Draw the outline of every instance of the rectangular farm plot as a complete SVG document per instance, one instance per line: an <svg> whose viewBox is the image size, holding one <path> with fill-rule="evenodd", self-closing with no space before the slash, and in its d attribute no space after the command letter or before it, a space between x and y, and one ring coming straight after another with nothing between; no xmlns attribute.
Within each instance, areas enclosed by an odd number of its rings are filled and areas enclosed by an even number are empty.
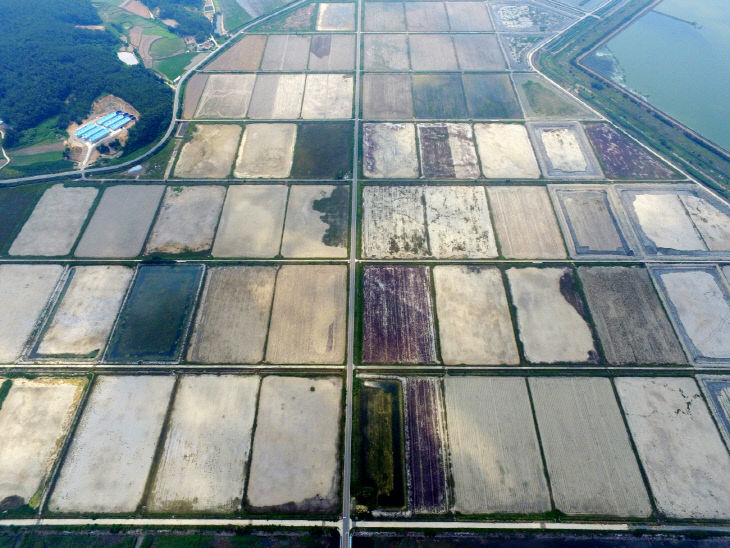
<svg viewBox="0 0 730 548"><path fill-rule="evenodd" d="M254 71L258 69L263 53L266 42L266 35L245 35L242 39L226 50L203 68L206 71Z"/></svg>
<svg viewBox="0 0 730 548"><path fill-rule="evenodd" d="M720 437L694 380L690 378L619 378L615 384L640 458L647 476L659 512L671 518L708 519L727 520L730 515L730 475L726 474L730 466L730 456Z"/></svg>
<svg viewBox="0 0 730 548"><path fill-rule="evenodd" d="M298 134L291 172L291 177L302 178L341 179L350 178L352 173L353 135L353 122L332 122L325 124L314 122L305 122L298 125Z"/></svg>
<svg viewBox="0 0 730 548"><path fill-rule="evenodd" d="M600 187L587 190L572 188L553 188L554 194L562 213L561 218L566 234L570 236L571 252L572 256L591 255L632 256L635 255L622 233L618 219L606 188Z"/></svg>
<svg viewBox="0 0 730 548"><path fill-rule="evenodd" d="M608 124L602 123L600 124L588 124L585 128L586 133L591 141L607 177L611 179L671 179L682 177L662 161L629 137L613 128Z"/></svg>
<svg viewBox="0 0 730 548"><path fill-rule="evenodd" d="M86 382L84 378L37 378L5 380L12 383L0 410L0 429L4 441L0 446L0 500L7 511L25 504L35 509L39 504L49 475L71 425Z"/></svg>
<svg viewBox="0 0 730 548"><path fill-rule="evenodd" d="M241 141L233 175L237 178L285 178L290 176L297 133L297 124L275 123L269 124L248 124Z"/></svg>
<svg viewBox="0 0 730 548"><path fill-rule="evenodd" d="M571 96L557 87L541 76L528 73L514 73L513 78L518 96L525 111L526 118L544 120L570 120L594 119L598 117Z"/></svg>
<svg viewBox="0 0 730 548"><path fill-rule="evenodd" d="M208 74L196 72L185 82L182 103L182 118L188 120L194 117L199 101L208 82Z"/></svg>
<svg viewBox="0 0 730 548"><path fill-rule="evenodd" d="M428 230L430 251L433 256L440 259L467 258L489 258L497 256L497 248L491 224L486 196L483 187L461 186L448 187L442 186L434 186L424 188L426 220Z"/></svg>
<svg viewBox="0 0 730 548"><path fill-rule="evenodd" d="M305 74L259 74L256 78L256 83L254 87L248 113L249 118L256 119L296 119L300 114L305 85Z"/></svg>
<svg viewBox="0 0 730 548"><path fill-rule="evenodd" d="M286 185L236 185L228 188L212 251L213 257L246 257L263 258L276 256L279 251L288 191Z"/></svg>
<svg viewBox="0 0 730 548"><path fill-rule="evenodd" d="M315 513L333 512L338 507L339 436L342 393L342 379L334 377L307 378L269 376L262 380L246 499L247 503L254 510Z"/></svg>
<svg viewBox="0 0 730 548"><path fill-rule="evenodd" d="M598 162L588 143L582 128L578 123L564 123L562 124L532 124L528 126L533 137L535 146L543 173L546 177L571 179L578 178L603 178Z"/></svg>
<svg viewBox="0 0 730 548"><path fill-rule="evenodd" d="M414 258L427 256L429 252L426 230L423 191L420 187L386 185L382 186L365 186L362 191L363 201L362 234L363 255L368 258Z"/></svg>
<svg viewBox="0 0 730 548"><path fill-rule="evenodd" d="M342 74L309 74L306 78L306 84L302 106L301 115L303 119L348 119L352 117L353 103L353 85L354 79L352 75Z"/></svg>
<svg viewBox="0 0 730 548"><path fill-rule="evenodd" d="M22 185L14 187L5 187L0 189L0 217L4 221L0 225L0 253L4 253L29 213L33 208L37 200L46 189L41 185Z"/></svg>
<svg viewBox="0 0 730 548"><path fill-rule="evenodd" d="M268 36L261 64L261 69L268 71L300 71L306 69L309 55L311 37L304 35L285 35L273 34Z"/></svg>
<svg viewBox="0 0 730 548"><path fill-rule="evenodd" d="M365 123L363 127L363 169L365 177L374 178L418 178L419 172L416 144L415 126L411 124L397 124L393 123L371 124Z"/></svg>
<svg viewBox="0 0 730 548"><path fill-rule="evenodd" d="M415 117L422 119L458 119L467 117L466 103L460 77L455 74L419 74L412 77L414 108Z"/></svg>
<svg viewBox="0 0 730 548"><path fill-rule="evenodd" d="M121 185L110 187L106 189L74 252L75 257L89 257L122 258L139 256L165 189L164 185Z"/></svg>
<svg viewBox="0 0 730 548"><path fill-rule="evenodd" d="M534 179L540 177L540 171L525 126L518 124L475 124L474 131L483 173L486 178L498 178L502 179L523 178Z"/></svg>
<svg viewBox="0 0 730 548"><path fill-rule="evenodd" d="M106 361L121 363L144 361L145 362L168 362L178 360L197 295L203 270L201 265L189 264L178 265L144 265L140 267L126 301L120 313L105 356Z"/></svg>
<svg viewBox="0 0 730 548"><path fill-rule="evenodd" d="M403 34L365 34L363 40L364 44L363 55L363 66L366 71L408 71L410 67L408 49L407 35Z"/></svg>
<svg viewBox="0 0 730 548"><path fill-rule="evenodd" d="M612 364L686 364L686 358L645 269L636 267L580 267L578 270L589 306L608 362Z"/></svg>
<svg viewBox="0 0 730 548"><path fill-rule="evenodd" d="M55 287L63 271L63 267L59 265L28 265L2 264L0 268L0 301L3 311L0 315L0 363L9 363L15 361L20 355Z"/></svg>
<svg viewBox="0 0 730 548"><path fill-rule="evenodd" d="M255 74L213 74L208 76L206 85L198 104L195 114L195 118L210 119L228 119L245 118L256 78Z"/></svg>
<svg viewBox="0 0 730 548"><path fill-rule="evenodd" d="M501 273L496 267L448 266L436 266L433 271L442 359L445 365L518 364L519 358L510 313Z"/></svg>
<svg viewBox="0 0 730 548"><path fill-rule="evenodd" d="M726 443L730 443L730 376L714 376L704 375L698 377L704 393L718 425L721 433L725 439Z"/></svg>
<svg viewBox="0 0 730 548"><path fill-rule="evenodd" d="M101 355L132 276L134 270L123 266L98 265L100 266L79 266L72 269L60 303L54 311L52 318L33 354L40 356L72 356L94 358Z"/></svg>
<svg viewBox="0 0 730 548"><path fill-rule="evenodd" d="M225 375L221 376L204 375L200 376L184 376L180 379L169 421L166 437L147 505L152 512L235 512L240 506L243 495L245 471L251 444L251 437L256 407L259 378L255 376Z"/></svg>
<svg viewBox="0 0 730 548"><path fill-rule="evenodd" d="M225 178L229 176L231 171L231 166L235 157L237 145L241 134L241 127L237 125L209 124L199 124L193 127L192 139L184 143L175 165L174 176L180 178Z"/></svg>
<svg viewBox="0 0 730 548"><path fill-rule="evenodd" d="M451 31L489 31L493 29L492 23L488 13L486 4L484 2L462 1L447 1L445 5L448 16L449 24Z"/></svg>
<svg viewBox="0 0 730 548"><path fill-rule="evenodd" d="M443 2L415 2L409 1L404 3L407 26L408 31L412 32L433 31L449 31L449 23Z"/></svg>
<svg viewBox="0 0 730 548"><path fill-rule="evenodd" d="M509 268L507 272L513 303L516 309L519 336L523 344L525 358L532 363L580 362L598 362L598 355L594 344L592 331L587 322L585 305L577 289L575 277L572 270L565 268L531 268Z"/></svg>
<svg viewBox="0 0 730 548"><path fill-rule="evenodd" d="M133 512L140 504L173 387L174 376L101 376L96 380L62 467L49 503L49 511L63 513L81 512L122 513Z"/></svg>
<svg viewBox="0 0 730 548"><path fill-rule="evenodd" d="M362 288L363 306L362 329L362 361L366 363L387 364L415 364L420 363L431 364L437 361L433 309L430 288L430 272L426 266L365 266L363 273Z"/></svg>
<svg viewBox="0 0 730 548"><path fill-rule="evenodd" d="M309 61L309 70L314 71L350 71L354 69L355 49L355 35L351 34L318 34L312 37L310 48Z"/></svg>
<svg viewBox="0 0 730 548"><path fill-rule="evenodd" d="M347 256L347 239L349 224L349 189L344 186L322 186L296 185L291 187L282 244L281 255L285 257L321 257L342 258Z"/></svg>
<svg viewBox="0 0 730 548"><path fill-rule="evenodd" d="M168 187L145 251L147 255L156 253L169 254L206 252L210 249L218 222L226 191L225 186L184 186L182 187Z"/></svg>
<svg viewBox="0 0 730 548"><path fill-rule="evenodd" d="M446 436L439 378L409 378L405 383L406 392L405 396L406 422L407 463L410 489L409 498L409 508L416 514L446 512L448 503L446 479L445 444Z"/></svg>
<svg viewBox="0 0 730 548"><path fill-rule="evenodd" d="M542 187L516 186L487 187L492 213L502 256L506 258L565 258L566 254L561 235L547 191Z"/></svg>
<svg viewBox="0 0 730 548"><path fill-rule="evenodd" d="M265 266L233 266L209 268L187 356L188 362L217 364L242 363L257 363L263 360L265 344L276 275L276 268Z"/></svg>
<svg viewBox="0 0 730 548"><path fill-rule="evenodd" d="M458 70L459 67L453 43L450 35L440 34L410 34L408 38L411 64L414 71L439 71Z"/></svg>
<svg viewBox="0 0 730 548"><path fill-rule="evenodd" d="M509 74L463 74L462 78L468 110L471 117L478 119L522 119L522 112L510 81Z"/></svg>
<svg viewBox="0 0 730 548"><path fill-rule="evenodd" d="M605 378L563 378L538 377L529 379L537 421L556 508L566 514L647 517L651 514L651 506L610 381Z"/></svg>
<svg viewBox="0 0 730 548"><path fill-rule="evenodd" d="M339 364L345 360L346 334L347 269L344 265L292 265L282 267L278 272L266 351L266 358L269 363L287 364L291 363L308 364Z"/></svg>
<svg viewBox="0 0 730 548"><path fill-rule="evenodd" d="M453 511L463 514L490 514L497 513L530 514L550 511L551 505L547 482L545 476L526 383L523 378L491 377L462 377L446 376L444 383L454 494Z"/></svg>
<svg viewBox="0 0 730 548"><path fill-rule="evenodd" d="M668 309L674 319L679 332L687 345L687 349L695 361L707 363L718 362L727 362L730 358L730 294L717 269L713 266L695 268L665 267L653 269L658 284L665 296Z"/></svg>
<svg viewBox="0 0 730 548"><path fill-rule="evenodd" d="M404 11L404 4L399 2L364 2L364 31L405 31L406 27Z"/></svg>
<svg viewBox="0 0 730 548"><path fill-rule="evenodd" d="M726 203L715 199L704 193L697 195L690 193L681 193L679 196L691 219L710 252L730 252L730 206Z"/></svg>
<svg viewBox="0 0 730 548"><path fill-rule="evenodd" d="M497 71L506 69L506 64L496 34L458 34L453 37L454 43L459 64L460 70L471 71Z"/></svg>
<svg viewBox="0 0 730 548"><path fill-rule="evenodd" d="M363 119L409 119L413 117L413 96L410 76L406 74L374 74L368 73L363 75Z"/></svg>
<svg viewBox="0 0 730 548"><path fill-rule="evenodd" d="M430 179L477 179L480 175L478 161L472 135L472 127L468 124L418 124L418 130L423 176Z"/></svg>
<svg viewBox="0 0 730 548"><path fill-rule="evenodd" d="M318 13L316 25L316 30L321 31L350 31L354 30L355 22L355 3L318 3Z"/></svg>
<svg viewBox="0 0 730 548"><path fill-rule="evenodd" d="M9 255L26 256L59 256L69 254L78 236L98 193L98 189L87 187L66 187L62 184L56 184L48 189L39 200L9 249Z"/></svg>

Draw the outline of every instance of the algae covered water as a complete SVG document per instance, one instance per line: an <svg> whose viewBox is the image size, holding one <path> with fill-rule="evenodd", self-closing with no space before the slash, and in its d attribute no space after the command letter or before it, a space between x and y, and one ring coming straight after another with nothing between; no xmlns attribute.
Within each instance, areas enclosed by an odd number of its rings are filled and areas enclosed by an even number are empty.
<svg viewBox="0 0 730 548"><path fill-rule="evenodd" d="M603 75L646 98L648 102L725 149L730 151L730 100L727 95L730 87L730 13L726 0L663 0L653 9L638 19L600 48L586 60L586 64Z"/></svg>

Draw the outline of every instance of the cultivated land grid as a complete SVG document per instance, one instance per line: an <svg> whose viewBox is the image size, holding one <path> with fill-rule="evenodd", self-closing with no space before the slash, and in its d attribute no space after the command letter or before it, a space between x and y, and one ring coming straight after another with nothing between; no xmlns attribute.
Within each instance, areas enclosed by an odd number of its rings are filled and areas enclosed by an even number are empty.
<svg viewBox="0 0 730 548"><path fill-rule="evenodd" d="M176 524L193 526L209 524L304 526L336 527L341 531L343 547L349 545L349 534L353 525L351 518L350 497L353 396L353 383L358 372L362 375L421 375L440 376L447 374L505 375L510 376L573 375L604 376L612 378L622 376L673 376L730 374L730 365L709 368L695 363L695 367L677 366L554 366L548 365L486 366L421 366L365 365L356 363L358 294L358 273L360 264L450 264L496 265L505 263L520 266L548 264L572 266L611 262L606 257L573 259L527 260L503 259L441 261L417 259L398 259L364 260L359 258L359 197L363 181L359 178L361 125L360 90L363 72L361 59L363 6L366 0L357 0L355 35L356 39L355 71L353 163L352 178L349 184L351 192L348 257L344 260L322 259L318 260L276 259L246 260L245 263L288 264L307 264L317 262L348 265L347 356L345 365L317 366L240 365L214 366L179 364L143 366L131 364L114 365L102 364L92 368L95 373L116 372L206 372L275 373L285 371L302 374L320 373L345 374L344 444L342 467L342 512L339 520L223 519L200 520L138 519L113 518L96 520L98 524ZM612 263L621 266L680 263L701 266L719 261L717 257L693 257L689 260L678 257L655 257L647 256ZM41 363L32 367L20 365L6 367L8 373L67 373L92 370L88 364L81 363L74 366ZM143 259L66 260L3 258L1 263L60 263L69 265L119 262L135 265ZM436 521L411 523L408 527L421 528L468 529L481 527L475 523L452 524ZM393 527L394 523L358 521L355 526L363 529ZM618 523L608 524L595 523L595 528L618 531L630 529L630 525ZM85 522L55 520L40 513L44 523L64 525ZM510 527L529 529L538 524L532 522L520 524L511 523ZM61 462L60 458L49 482L55 483ZM486 528L500 529L501 524L495 522L480 525ZM553 526L572 529L576 524L564 523ZM11 523L36 523L35 520L15 520ZM214 263L241 262L222 259ZM209 262L191 259L180 262ZM674 316L669 314L670 320L676 324ZM542 187L544 182L531 181ZM80 404L76 420L82 409ZM414 181L402 180L407 184Z"/></svg>

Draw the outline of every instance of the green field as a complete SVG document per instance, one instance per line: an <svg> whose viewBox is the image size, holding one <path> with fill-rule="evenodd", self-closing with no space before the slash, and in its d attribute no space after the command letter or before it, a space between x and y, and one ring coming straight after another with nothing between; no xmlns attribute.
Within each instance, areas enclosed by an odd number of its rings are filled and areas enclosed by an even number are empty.
<svg viewBox="0 0 730 548"><path fill-rule="evenodd" d="M251 19L251 16L238 4L236 0L214 0L217 7L222 13L224 17L224 26L227 31L232 32L236 30Z"/></svg>

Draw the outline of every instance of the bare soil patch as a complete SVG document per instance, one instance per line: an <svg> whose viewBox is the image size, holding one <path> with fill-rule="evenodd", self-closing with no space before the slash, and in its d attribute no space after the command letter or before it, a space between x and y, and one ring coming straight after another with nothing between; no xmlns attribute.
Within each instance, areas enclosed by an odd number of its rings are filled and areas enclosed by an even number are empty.
<svg viewBox="0 0 730 548"><path fill-rule="evenodd" d="M258 69L260 64L266 42L266 35L245 35L242 39L219 55L212 61L205 66L202 70L209 71L254 71Z"/></svg>
<svg viewBox="0 0 730 548"><path fill-rule="evenodd" d="M192 139L183 145L175 166L174 175L181 178L225 178L229 176L241 132L241 127L237 125L209 124L197 124L193 130Z"/></svg>

